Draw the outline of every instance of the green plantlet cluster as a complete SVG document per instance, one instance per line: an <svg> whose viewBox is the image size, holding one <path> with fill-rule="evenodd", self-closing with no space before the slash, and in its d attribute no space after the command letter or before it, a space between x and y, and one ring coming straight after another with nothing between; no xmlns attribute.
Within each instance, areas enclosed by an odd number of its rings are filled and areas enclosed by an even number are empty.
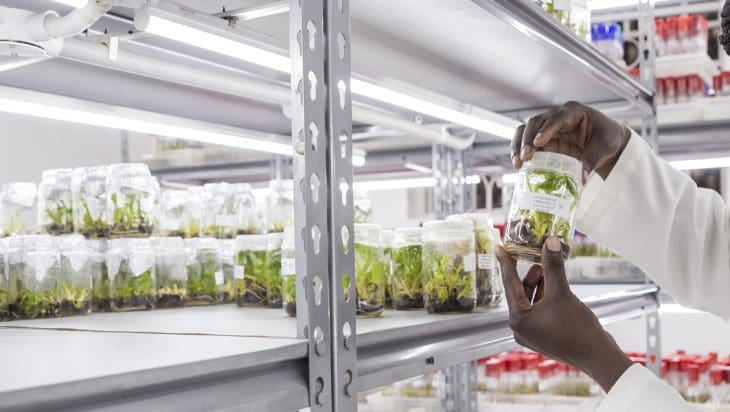
<svg viewBox="0 0 730 412"><path fill-rule="evenodd" d="M476 282L477 294L476 307L483 307L491 303L492 288L490 284L493 272L493 268L482 268L477 265L476 272ZM476 250L477 256L493 253L493 247L489 235L486 230L480 229L475 230Z"/></svg>
<svg viewBox="0 0 730 412"><path fill-rule="evenodd" d="M290 317L296 317L296 275L289 275L284 277L283 284L284 282L284 300L283 305L286 312Z"/></svg>
<svg viewBox="0 0 730 412"><path fill-rule="evenodd" d="M288 224L285 222L275 222L268 226L268 233L283 233L285 228Z"/></svg>
<svg viewBox="0 0 730 412"><path fill-rule="evenodd" d="M111 237L146 237L152 234L153 230L153 226L151 221L142 207L142 194L128 193L124 195L124 204L120 205L118 199L118 194L114 192L111 196L112 210Z"/></svg>
<svg viewBox="0 0 730 412"><path fill-rule="evenodd" d="M70 316L88 314L91 312L91 303L92 291L87 287L75 286L71 284L65 283L58 288L60 293L59 316Z"/></svg>
<svg viewBox="0 0 730 412"><path fill-rule="evenodd" d="M356 313L358 316L369 317L379 316L382 312L384 308L385 298L385 289L386 269L383 259L382 249L378 247L355 242L354 248L355 252L355 274L356 296Z"/></svg>
<svg viewBox="0 0 730 412"><path fill-rule="evenodd" d="M186 224L185 231L184 235L180 237L187 238L192 238L196 237L200 235L200 222L196 219L189 219Z"/></svg>
<svg viewBox="0 0 730 412"><path fill-rule="evenodd" d="M282 308L282 289L283 283L281 271L281 261L282 257L280 247L272 250L268 250L266 257L267 261L266 274L267 304L269 307Z"/></svg>
<svg viewBox="0 0 730 412"><path fill-rule="evenodd" d="M57 296L57 291L55 287L51 289L42 291L33 291L25 287L19 279L18 282L17 296L14 302L10 302L9 308L11 312L11 316L16 319L32 319L57 317L59 314L59 302Z"/></svg>
<svg viewBox="0 0 730 412"><path fill-rule="evenodd" d="M167 308L184 307L187 302L187 290L185 286L185 282L176 281L167 279L160 279L160 284L158 287L157 296L158 294L157 307L160 308Z"/></svg>
<svg viewBox="0 0 730 412"><path fill-rule="evenodd" d="M8 225L5 229L5 236L9 236L15 234L28 233L30 226L22 216L22 210L17 208L12 215L9 220Z"/></svg>
<svg viewBox="0 0 730 412"><path fill-rule="evenodd" d="M45 215L49 222L46 226L46 231L51 234L57 235L73 233L73 210L71 205L63 201L52 201L54 205L52 207L45 210Z"/></svg>
<svg viewBox="0 0 730 412"><path fill-rule="evenodd" d="M92 304L94 312L104 312L110 310L110 287L107 267L104 262L94 262L91 269L92 273Z"/></svg>
<svg viewBox="0 0 730 412"><path fill-rule="evenodd" d="M251 223L250 223L245 227L240 227L237 231L237 235L245 235L260 234L261 230L255 224Z"/></svg>
<svg viewBox="0 0 730 412"><path fill-rule="evenodd" d="M9 319L9 300L8 291L0 288L0 321L4 321Z"/></svg>
<svg viewBox="0 0 730 412"><path fill-rule="evenodd" d="M429 313L464 312L471 312L475 305L475 280L473 272L468 272L464 270L463 252L452 256L443 254L434 248L430 247L424 250L425 259L426 282L424 287L426 295L426 306Z"/></svg>
<svg viewBox="0 0 730 412"><path fill-rule="evenodd" d="M383 250L383 263L385 267L385 288L384 292L385 296L385 305L388 307L392 307L392 303L393 299L392 297L393 267L393 247L385 247Z"/></svg>
<svg viewBox="0 0 730 412"><path fill-rule="evenodd" d="M237 302L239 306L254 305L267 305L267 251L263 250L242 250L237 253L236 260L237 264L244 266L244 278L237 281Z"/></svg>
<svg viewBox="0 0 730 412"><path fill-rule="evenodd" d="M115 311L138 310L153 309L155 301L155 290L153 286L153 270L149 269L138 276L136 276L129 270L121 266L119 271L112 282L110 296L112 309Z"/></svg>
<svg viewBox="0 0 730 412"><path fill-rule="evenodd" d="M103 239L108 237L109 233L109 223L101 216L94 217L89 207L86 199L82 198L80 202L83 209L83 213L81 221L81 226L79 229L80 234L81 234L88 239Z"/></svg>
<svg viewBox="0 0 730 412"><path fill-rule="evenodd" d="M521 209L517 220L510 221L509 230L506 243L507 250L514 254L520 255L522 248L528 248L531 260L539 260L544 241L550 236L557 236L563 239L565 257L569 256L573 229L571 222L559 216L544 212ZM565 198L570 196L571 204L570 208L571 212L576 208L579 194L575 182L567 175L559 172L539 170L526 171L525 185L528 191L535 193L543 193Z"/></svg>
<svg viewBox="0 0 730 412"><path fill-rule="evenodd" d="M189 305L209 305L218 303L219 299L218 289L216 285L215 274L221 269L220 262L216 253L212 251L203 250L198 252L198 265L197 270L188 268L188 273L187 288L189 296Z"/></svg>
<svg viewBox="0 0 730 412"><path fill-rule="evenodd" d="M234 228L219 226L215 224L208 224L203 230L203 236L209 237L213 237L219 239L233 239L235 234Z"/></svg>
<svg viewBox="0 0 730 412"><path fill-rule="evenodd" d="M424 304L423 289L422 253L423 249L421 245L410 245L398 247L394 250L393 261L394 266L393 281L393 304L394 308L399 310L423 308Z"/></svg>

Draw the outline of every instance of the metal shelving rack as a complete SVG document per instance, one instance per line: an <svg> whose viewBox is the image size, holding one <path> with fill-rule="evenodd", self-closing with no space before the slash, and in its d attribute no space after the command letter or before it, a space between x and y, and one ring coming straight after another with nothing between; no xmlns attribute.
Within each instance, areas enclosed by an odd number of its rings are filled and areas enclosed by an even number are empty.
<svg viewBox="0 0 730 412"><path fill-rule="evenodd" d="M452 396L460 411L475 411L473 392L459 379L471 379L474 360L517 347L508 328L506 306L485 313L445 316L389 311L383 318L355 320L354 301L344 299L343 278L354 274L352 204L353 200L351 62L350 0L290 1L289 31L292 61L290 114L293 134L298 286L298 320L284 318L280 311L218 307L117 314L95 314L89 317L14 322L0 325L0 342L3 348L0 359L4 370L18 371L18 376L0 381L0 410L89 409L190 410L226 408L285 411L310 407L312 411L356 411L356 393L422 374L455 367L450 377L465 390ZM551 63L581 77L582 83L562 91L579 99L594 99L590 103L626 102L645 119L643 136L653 142L656 137L653 87L639 84L529 0L464 0L462 7L481 10L490 30L496 26L510 46L544 48ZM607 324L646 314L655 333L658 327L658 289L650 285L576 285L573 290ZM439 214L463 211L467 194L456 184L469 168L463 151L433 146ZM536 110L563 97L550 94L560 76L547 70L547 87L532 94L536 107L501 107L501 111ZM242 33L229 34L226 22L208 17L195 24L243 40ZM651 22L650 0L641 0L644 22ZM658 350L658 335L647 339L650 352ZM644 24L648 51L654 31ZM381 7L390 1L373 0L369 7ZM267 103L281 104L281 89L272 100ZM529 78L512 78L513 83L528 84ZM408 0L392 7L416 7ZM586 95L584 82L597 86ZM653 85L649 69L644 84ZM494 62L493 72L507 70ZM185 19L195 19L195 13L186 12ZM284 82L279 74L274 81L281 86ZM651 56L644 65L651 67Z"/></svg>

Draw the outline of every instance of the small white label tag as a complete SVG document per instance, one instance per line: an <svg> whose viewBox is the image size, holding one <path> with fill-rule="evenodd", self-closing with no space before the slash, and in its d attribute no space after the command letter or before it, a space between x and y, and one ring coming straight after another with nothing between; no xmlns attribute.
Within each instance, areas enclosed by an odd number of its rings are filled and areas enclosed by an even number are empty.
<svg viewBox="0 0 730 412"><path fill-rule="evenodd" d="M520 202L520 209L525 210L537 211L551 214L566 219L570 219L570 200L561 198L557 196L547 194L530 192L525 192Z"/></svg>
<svg viewBox="0 0 730 412"><path fill-rule="evenodd" d="M215 279L216 285L220 286L221 285L224 283L224 275L222 271L216 271L214 275L215 277Z"/></svg>
<svg viewBox="0 0 730 412"><path fill-rule="evenodd" d="M495 266L495 260L494 255L490 254L479 254L478 257L478 269L485 269L489 270L494 268Z"/></svg>
<svg viewBox="0 0 730 412"><path fill-rule="evenodd" d="M234 265L233 275L234 279L239 280L244 279L244 275L245 267L242 265Z"/></svg>
<svg viewBox="0 0 730 412"><path fill-rule="evenodd" d="M463 258L464 266L464 270L467 272L471 272L475 271L476 267L476 257L475 253L471 253L469 254L464 256Z"/></svg>
<svg viewBox="0 0 730 412"><path fill-rule="evenodd" d="M236 216L234 215L220 215L216 216L215 221L216 226L221 227L232 227L236 226L237 222Z"/></svg>
<svg viewBox="0 0 730 412"><path fill-rule="evenodd" d="M281 263L281 274L284 275L296 275L295 259L291 258L282 258Z"/></svg>

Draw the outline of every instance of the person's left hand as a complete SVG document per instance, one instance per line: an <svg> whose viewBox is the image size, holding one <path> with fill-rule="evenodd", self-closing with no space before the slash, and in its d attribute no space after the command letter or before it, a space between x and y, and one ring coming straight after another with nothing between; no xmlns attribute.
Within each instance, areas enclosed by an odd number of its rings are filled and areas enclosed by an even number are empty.
<svg viewBox="0 0 730 412"><path fill-rule="evenodd" d="M594 379L607 392L621 376L632 364L612 338L603 328L594 313L571 292L565 273L561 243L559 237L549 237L542 250L542 266L536 265L530 269L522 281L518 275L515 261L501 246L497 250L497 256L501 265L506 298L509 308L509 323L517 343L542 354L569 364L583 371Z"/></svg>

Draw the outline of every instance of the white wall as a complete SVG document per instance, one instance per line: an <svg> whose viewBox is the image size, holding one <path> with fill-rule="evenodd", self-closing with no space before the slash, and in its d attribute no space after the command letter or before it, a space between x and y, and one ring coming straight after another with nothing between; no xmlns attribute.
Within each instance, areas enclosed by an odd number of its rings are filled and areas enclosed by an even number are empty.
<svg viewBox="0 0 730 412"><path fill-rule="evenodd" d="M116 163L121 162L121 132L117 130L94 127L25 116L0 113L0 123L2 127L0 134L0 182L23 181L38 181L43 170L55 168L87 166ZM131 134L129 139L130 159L139 159L142 153L149 153L154 146L154 139L148 136Z"/></svg>
<svg viewBox="0 0 730 412"><path fill-rule="evenodd" d="M426 221L434 218L430 216L416 217L409 217L409 202L408 189L394 190L373 191L368 192L373 204L373 223L379 224L384 228L392 228L417 226ZM422 206L417 209L421 210Z"/></svg>

